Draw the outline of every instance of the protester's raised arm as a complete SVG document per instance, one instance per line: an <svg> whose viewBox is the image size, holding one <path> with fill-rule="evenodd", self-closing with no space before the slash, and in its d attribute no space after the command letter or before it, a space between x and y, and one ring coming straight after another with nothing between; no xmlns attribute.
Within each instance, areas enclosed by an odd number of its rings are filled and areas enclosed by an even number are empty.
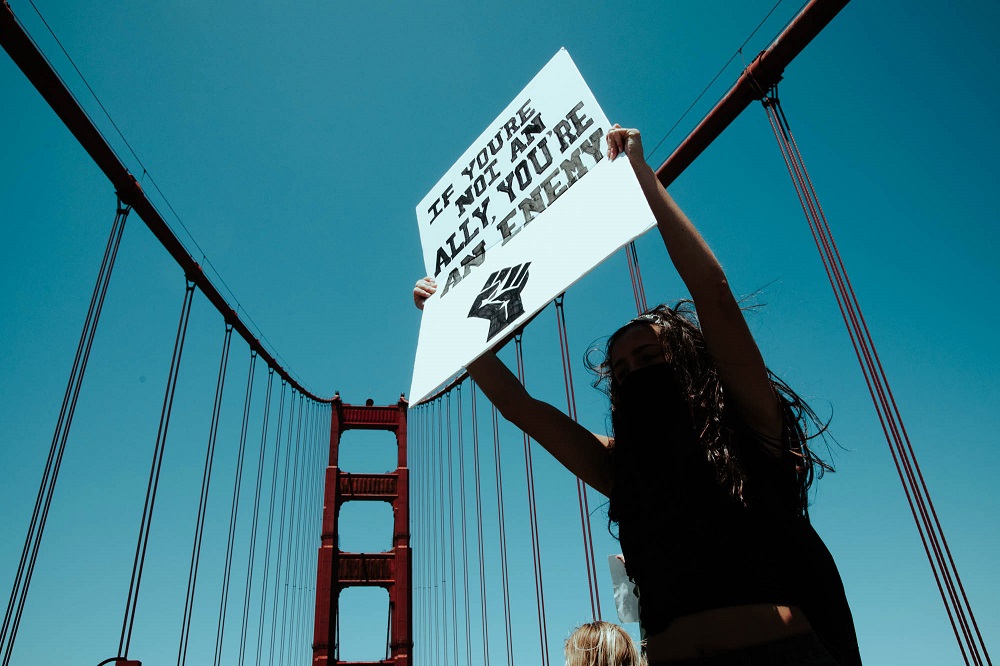
<svg viewBox="0 0 1000 666"><path fill-rule="evenodd" d="M622 153L629 159L657 223L658 229L673 264L688 289L695 304L706 345L718 368L723 384L744 421L752 428L767 439L779 440L782 430L782 418L779 403L770 381L766 366L730 287L722 266L697 229L668 193L644 158L640 132L635 129L625 129L616 124L607 134L608 156L612 160Z"/></svg>
<svg viewBox="0 0 1000 666"><path fill-rule="evenodd" d="M610 494L613 480L610 462L610 443L608 438L590 432L553 406L530 396L517 378L492 351L488 351L467 366L470 376L505 418L533 438L571 472L606 496ZM436 290L436 283L431 277L425 277L417 282L413 290L415 305L422 310L425 302Z"/></svg>

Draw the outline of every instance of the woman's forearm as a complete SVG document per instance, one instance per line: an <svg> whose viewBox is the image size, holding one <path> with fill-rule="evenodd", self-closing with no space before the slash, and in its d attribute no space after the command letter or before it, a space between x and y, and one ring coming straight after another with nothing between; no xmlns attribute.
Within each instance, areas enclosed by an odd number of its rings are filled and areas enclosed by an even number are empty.
<svg viewBox="0 0 1000 666"><path fill-rule="evenodd" d="M702 236L659 181L651 167L641 159L631 159L641 187L657 223L658 230L679 275L696 301L718 295L720 288L729 289L720 263Z"/></svg>

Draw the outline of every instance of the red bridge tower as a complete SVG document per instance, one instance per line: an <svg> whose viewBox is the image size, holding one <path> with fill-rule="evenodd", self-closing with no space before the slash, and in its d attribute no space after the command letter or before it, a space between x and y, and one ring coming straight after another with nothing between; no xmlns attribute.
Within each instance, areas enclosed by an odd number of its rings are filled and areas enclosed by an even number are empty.
<svg viewBox="0 0 1000 666"><path fill-rule="evenodd" d="M319 550L313 658L313 666L354 665L359 662L340 662L337 657L337 622L340 590L353 586L379 586L387 589L389 595L390 655L388 659L362 663L392 666L412 666L412 625L411 582L412 566L409 525L408 478L406 451L406 415L408 403L402 396L396 405L374 406L370 399L365 406L342 404L338 393L333 400L329 463L326 471L321 545ZM394 517L392 551L380 553L351 553L339 551L338 542L338 516L341 505L348 501L386 501L392 505ZM338 466L338 451L341 434L350 429L387 430L395 432L398 448L397 470L387 474L355 474L341 471Z"/></svg>

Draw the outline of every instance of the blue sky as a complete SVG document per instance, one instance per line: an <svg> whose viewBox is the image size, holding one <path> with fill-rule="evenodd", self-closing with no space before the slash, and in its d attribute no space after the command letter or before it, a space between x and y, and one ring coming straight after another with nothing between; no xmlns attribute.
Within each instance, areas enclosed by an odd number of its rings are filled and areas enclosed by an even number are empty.
<svg viewBox="0 0 1000 666"><path fill-rule="evenodd" d="M410 287L422 271L413 206L559 47L566 47L611 120L641 128L650 151L774 5L769 1L515 3L169 3L85 4L38 0L38 6L147 169L194 240L155 192L151 197L196 258L202 253L292 372L317 394L392 404L408 386L420 315L410 303ZM995 204L998 7L970 2L907 5L875 0L850 4L787 70L780 94L869 323L987 644L1000 633L997 568L998 352L995 344L998 220ZM836 472L817 483L812 519L839 562L867 663L958 664L959 653L828 284L762 109L751 107L670 189L721 257L736 292L763 290L749 319L768 364L831 419ZM115 652L149 461L183 286L183 275L135 215L126 228L14 657L17 664L67 660L97 663ZM8 57L0 59L4 127L0 144L0 278L3 286L0 471L0 591L9 589L115 204L111 186ZM174 662L223 324L200 294L193 311L131 655L147 665ZM558 663L562 638L589 615L574 480L537 448L534 455L551 656ZM190 654L199 663L211 653L249 351L238 340L233 344ZM606 407L579 363L588 347L629 318L632 308L625 257L619 253L574 286L565 298L579 411L586 426L604 431ZM505 425L501 431L516 663L532 663L538 656L521 438ZM549 308L523 336L529 388L561 407L564 403L554 315ZM377 659L384 644L383 592L345 597L343 658ZM109 124L27 1L12 1L12 7L137 178L144 171ZM504 661L491 440L482 439L491 659ZM344 509L345 549L387 549L392 535L388 509L382 506ZM647 236L637 243L649 300L670 300L685 295L657 237ZM344 468L382 473L395 464L389 435L348 433L343 449ZM739 73L740 56L649 160L660 163ZM604 614L612 608L605 556L619 550L607 533L605 510L591 494ZM781 3L744 51L747 61L766 45L800 6ZM417 637L437 631L416 607ZM254 396L261 402L265 377L258 367ZM234 633L227 632L226 659L235 659ZM478 580L472 578L473 614L478 610ZM473 656L483 654L474 622Z"/></svg>

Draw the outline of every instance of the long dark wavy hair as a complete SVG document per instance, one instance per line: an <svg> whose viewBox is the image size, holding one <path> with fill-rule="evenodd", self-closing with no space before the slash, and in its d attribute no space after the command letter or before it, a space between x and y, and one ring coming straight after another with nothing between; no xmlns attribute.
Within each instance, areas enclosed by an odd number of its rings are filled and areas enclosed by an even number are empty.
<svg viewBox="0 0 1000 666"><path fill-rule="evenodd" d="M746 505L748 480L735 433L740 429L753 435L727 402L716 365L707 348L692 301L684 299L671 306L662 304L652 308L611 335L603 346L592 346L584 362L595 375L594 386L607 394L610 402L612 430L618 408L618 383L611 368L610 352L623 332L635 326L649 325L656 333L675 380L686 400L697 437L720 485L727 494ZM833 468L814 454L808 445L809 440L825 434L827 424L820 420L812 408L785 383L768 370L770 380L781 406L784 427L781 442L768 442L756 435L762 446L777 446L794 458L794 472L796 476L796 504L793 508L800 515L807 515L809 489L814 478Z"/></svg>

